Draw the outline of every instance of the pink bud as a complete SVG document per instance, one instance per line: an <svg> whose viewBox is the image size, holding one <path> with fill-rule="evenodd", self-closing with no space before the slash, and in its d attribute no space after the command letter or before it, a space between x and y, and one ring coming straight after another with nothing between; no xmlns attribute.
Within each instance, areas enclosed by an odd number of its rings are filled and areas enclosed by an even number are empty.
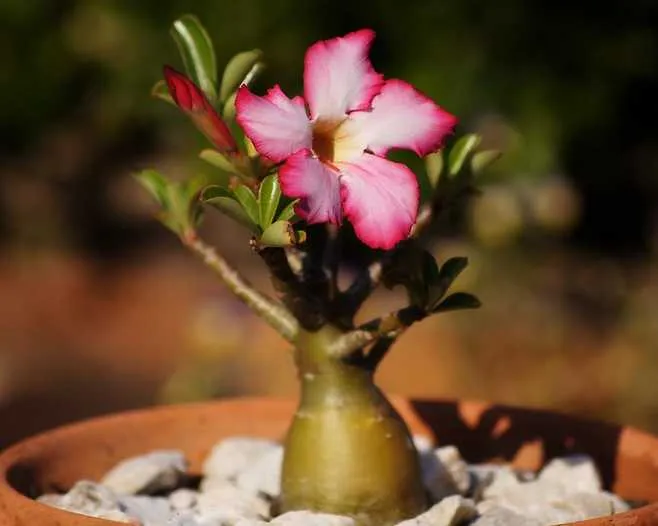
<svg viewBox="0 0 658 526"><path fill-rule="evenodd" d="M168 66L164 66L164 75L170 94L177 106L189 115L199 130L221 151L233 151L237 149L235 141L228 127L206 97L200 88L184 75Z"/></svg>

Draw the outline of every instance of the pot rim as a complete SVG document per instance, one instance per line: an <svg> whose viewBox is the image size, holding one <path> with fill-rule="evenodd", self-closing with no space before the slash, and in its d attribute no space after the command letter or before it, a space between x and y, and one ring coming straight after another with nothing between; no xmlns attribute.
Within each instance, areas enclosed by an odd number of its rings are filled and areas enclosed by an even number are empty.
<svg viewBox="0 0 658 526"><path fill-rule="evenodd" d="M227 409L231 406L242 408L259 406L263 411L268 406L275 412L281 413L283 409L293 407L294 397L266 396L238 396L207 401L155 406L111 413L73 422L47 430L21 440L0 452L0 492L25 505L45 506L14 488L8 479L10 470L37 452L52 440L63 441L93 430L122 423L127 419L134 421L144 418L156 420L158 416L167 413L172 414L208 410L220 407ZM440 398L391 396L390 399L414 430L414 434L425 434L434 438L432 431L416 412L414 404L433 404L448 403L467 408L467 413L475 415L492 406L492 404L477 400ZM600 526L604 524L612 526L658 526L658 501L620 514L569 523L574 526ZM557 411L499 404L493 404L496 408L525 411L539 415L563 417L585 424L602 425L599 421L566 415ZM602 424L617 427L624 433L630 434L634 439L650 437L655 440L651 435L632 427ZM104 519L95 519L99 526L121 523ZM80 515L52 508L67 517ZM4 513L2 500L0 497L0 520Z"/></svg>

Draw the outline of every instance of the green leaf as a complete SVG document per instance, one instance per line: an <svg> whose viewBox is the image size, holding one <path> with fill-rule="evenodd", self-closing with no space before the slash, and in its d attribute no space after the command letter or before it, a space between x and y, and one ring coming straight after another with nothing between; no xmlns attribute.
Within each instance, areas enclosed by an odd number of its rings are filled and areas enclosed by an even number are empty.
<svg viewBox="0 0 658 526"><path fill-rule="evenodd" d="M405 281L405 285L411 304L426 309L430 301L430 292L432 284L439 280L439 270L434 256L426 250L418 248L414 256L407 267L402 271L407 273L407 277Z"/></svg>
<svg viewBox="0 0 658 526"><path fill-rule="evenodd" d="M161 79L152 87L151 91L151 95L175 106L175 103L169 92L167 85L165 81Z"/></svg>
<svg viewBox="0 0 658 526"><path fill-rule="evenodd" d="M164 176L155 170L150 169L146 169L134 175L136 179L151 195L161 206L166 206L167 190L167 186L169 183Z"/></svg>
<svg viewBox="0 0 658 526"><path fill-rule="evenodd" d="M431 311L435 313L457 310L470 309L475 309L480 307L481 303L477 297L471 294L462 292L458 292L448 296L436 307Z"/></svg>
<svg viewBox="0 0 658 526"><path fill-rule="evenodd" d="M468 267L468 257L454 257L447 260L441 267L439 273L439 280L449 286L453 283L456 278Z"/></svg>
<svg viewBox="0 0 658 526"><path fill-rule="evenodd" d="M236 114L236 109L235 104L237 93L233 93L228 98L224 104L222 111L222 114L225 120L230 121L235 120Z"/></svg>
<svg viewBox="0 0 658 526"><path fill-rule="evenodd" d="M499 159L502 154L499 150L484 150L486 151L476 152L471 159L471 167L474 174L478 174Z"/></svg>
<svg viewBox="0 0 658 526"><path fill-rule="evenodd" d="M299 241L298 237L290 222L286 221L276 221L267 227L259 238L259 242L261 245L274 247L284 247L296 245Z"/></svg>
<svg viewBox="0 0 658 526"><path fill-rule="evenodd" d="M439 272L434 257L416 242L406 242L396 250L390 263L387 267L382 279L384 284L387 288L391 288L401 284L406 290L410 304L425 310L428 307L430 284L437 281Z"/></svg>
<svg viewBox="0 0 658 526"><path fill-rule="evenodd" d="M457 278L468 266L468 258L464 257L454 257L447 260L441 267L435 280L430 283L429 300L429 305L434 306L446 293L450 287Z"/></svg>
<svg viewBox="0 0 658 526"><path fill-rule="evenodd" d="M237 89L261 59L263 54L258 48L253 50L242 52L235 55L228 63L224 71L222 79L219 97L220 101L226 101L231 94Z"/></svg>
<svg viewBox="0 0 658 526"><path fill-rule="evenodd" d="M248 86L258 77L265 68L265 63L259 62L252 67L244 78L241 84Z"/></svg>
<svg viewBox="0 0 658 526"><path fill-rule="evenodd" d="M170 181L154 170L144 170L135 176L142 186L147 189L160 205L161 209L158 216L162 223L179 235L186 235L197 226L201 219L203 211L198 198L200 189L207 184L205 176L198 176L182 182Z"/></svg>
<svg viewBox="0 0 658 526"><path fill-rule="evenodd" d="M281 191L277 174L270 174L264 178L260 184L258 196L258 200L260 213L260 225L265 231L272 223L279 205L281 195Z"/></svg>
<svg viewBox="0 0 658 526"><path fill-rule="evenodd" d="M165 190L166 194L165 200L166 204L161 215L161 219L165 225L180 235L185 235L196 227L202 216L202 208L198 199L197 199L199 191L205 184L205 177L196 177L189 180L180 182L168 182Z"/></svg>
<svg viewBox="0 0 658 526"><path fill-rule="evenodd" d="M200 152L199 157L210 164L226 172L238 175L242 175L235 166L228 156L216 150L210 149L205 149Z"/></svg>
<svg viewBox="0 0 658 526"><path fill-rule="evenodd" d="M235 198L233 193L226 189L219 186L209 186L203 192L201 198L203 202L212 206L237 222L248 228L255 234L259 233L258 226L253 222L240 203Z"/></svg>
<svg viewBox="0 0 658 526"><path fill-rule="evenodd" d="M233 199L235 202L235 199L232 192L226 188L218 185L210 185L203 189L201 194L200 199L203 203L210 203L211 200L218 197L227 197Z"/></svg>
<svg viewBox="0 0 658 526"><path fill-rule="evenodd" d="M249 158L256 158L260 156L253 143L249 138L249 137L245 135L244 138L244 143L246 152Z"/></svg>
<svg viewBox="0 0 658 526"><path fill-rule="evenodd" d="M443 153L441 151L437 152L431 153L425 157L425 164L427 177L432 188L436 188L437 185L442 172L444 163L443 158Z"/></svg>
<svg viewBox="0 0 658 526"><path fill-rule="evenodd" d="M250 188L244 185L238 185L233 191L236 198L252 222L258 225L260 222L260 218L258 202L256 196Z"/></svg>
<svg viewBox="0 0 658 526"><path fill-rule="evenodd" d="M468 134L458 140L454 145L449 154L448 159L449 173L454 176L462 169L463 165L467 158L475 149L479 144L481 140L480 136L476 134Z"/></svg>
<svg viewBox="0 0 658 526"><path fill-rule="evenodd" d="M276 220L281 220L293 222L298 219L295 215L295 207L299 200L295 199L286 205L278 216Z"/></svg>
<svg viewBox="0 0 658 526"><path fill-rule="evenodd" d="M423 250L421 253L420 269L422 278L425 282L430 284L434 283L438 280L440 275L438 266L436 260L432 254L426 250Z"/></svg>
<svg viewBox="0 0 658 526"><path fill-rule="evenodd" d="M188 216L188 226L195 228L200 225L203 217L204 210L199 199L199 193L197 189L193 195L189 196L187 216Z"/></svg>
<svg viewBox="0 0 658 526"><path fill-rule="evenodd" d="M178 47L188 74L199 86L211 102L215 102L217 95L217 67L213 44L207 32L196 16L187 14L175 21L172 26L171 33Z"/></svg>
<svg viewBox="0 0 658 526"><path fill-rule="evenodd" d="M249 166L249 159L239 156L232 157L216 150L210 149L205 149L200 152L199 157L210 164L229 174L237 176L243 183L251 184L256 182ZM209 181L213 183L219 182L215 180Z"/></svg>

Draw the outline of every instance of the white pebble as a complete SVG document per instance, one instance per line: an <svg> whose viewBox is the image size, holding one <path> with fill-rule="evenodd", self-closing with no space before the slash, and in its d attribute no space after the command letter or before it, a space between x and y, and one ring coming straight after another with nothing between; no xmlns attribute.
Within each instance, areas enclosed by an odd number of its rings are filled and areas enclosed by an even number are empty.
<svg viewBox="0 0 658 526"><path fill-rule="evenodd" d="M564 502L566 494L564 486L551 481L535 481L497 488L491 486L485 490L485 500L478 504L478 509L482 512L494 507L503 507L527 517L532 517L541 520L551 520L558 512L552 510L554 503ZM495 494L492 489L496 490Z"/></svg>
<svg viewBox="0 0 658 526"><path fill-rule="evenodd" d="M488 515L494 512L498 509L503 509L516 514L525 518L535 520L542 524L559 524L573 521L579 518L574 518L573 511L562 506L539 501L537 502L528 502L524 507L510 506L509 503L498 503L485 502L478 504L478 510L484 515Z"/></svg>
<svg viewBox="0 0 658 526"><path fill-rule="evenodd" d="M196 505L198 497L198 492L187 488L182 488L174 491L169 495L169 501L172 508L176 510L186 510L194 508Z"/></svg>
<svg viewBox="0 0 658 526"><path fill-rule="evenodd" d="M435 501L439 501L445 497L456 494L466 495L470 487L470 476L466 462L464 461L456 447L452 446L446 446L421 454L420 460L424 483Z"/></svg>
<svg viewBox="0 0 658 526"><path fill-rule="evenodd" d="M62 498L61 502L72 509L84 510L87 509L119 509L119 503L118 496L109 488L91 481L85 481L84 480L76 483Z"/></svg>
<svg viewBox="0 0 658 526"><path fill-rule="evenodd" d="M564 519L559 522L573 522L597 517L608 516L629 510L629 506L619 498L606 492L599 492L597 493L582 493L570 494L564 497L564 500L552 503L552 508L563 512Z"/></svg>
<svg viewBox="0 0 658 526"><path fill-rule="evenodd" d="M427 511L417 517L401 522L396 526L454 526L464 521L467 521L476 516L477 512L473 501L462 497L458 495L453 495L442 500Z"/></svg>
<svg viewBox="0 0 658 526"><path fill-rule="evenodd" d="M101 483L80 480L64 495L45 494L38 498L41 503L90 516L141 526L357 526L351 517L305 511L289 512L270 520L271 502L279 496L283 449L281 445L268 440L237 437L224 440L215 445L203 466L204 477L198 491L181 487L187 464L181 451L158 451L123 461L105 475ZM536 476L532 471L521 475L509 466L488 464L468 466L455 446L436 448L426 436L415 436L414 442L419 453L424 481L428 490L439 503L417 517L401 522L396 526L458 526L467 522L471 526L539 526L576 521L628 511L628 504L615 495L601 490L602 484L593 460L585 455L554 459ZM167 497L154 497L143 494L171 490Z"/></svg>
<svg viewBox="0 0 658 526"><path fill-rule="evenodd" d="M501 470L511 471L508 467L490 463L482 464L469 465L468 469L470 481L469 496L477 501L480 500L485 489L491 485Z"/></svg>
<svg viewBox="0 0 658 526"><path fill-rule="evenodd" d="M242 519L260 519L269 518L270 512L270 505L265 499L236 487L227 482L222 486L216 485L211 491L200 493L197 499L197 511L200 518L209 521L222 521L233 524Z"/></svg>
<svg viewBox="0 0 658 526"><path fill-rule="evenodd" d="M281 526L356 526L356 522L351 517L321 513L316 513L308 511L291 511L277 517L269 524Z"/></svg>
<svg viewBox="0 0 658 526"><path fill-rule="evenodd" d="M561 480L536 480L531 482L521 483L516 487L511 486L478 504L478 510L485 514L496 508L503 508L528 518L532 518L544 524L555 524L582 520L593 517L606 515L627 510L628 506L618 498L605 492L572 492Z"/></svg>
<svg viewBox="0 0 658 526"><path fill-rule="evenodd" d="M105 511L102 511L92 514L85 513L85 515L89 515L96 518L109 520L118 522L125 523L135 526L143 526L139 521L131 517L120 511L116 510L109 510Z"/></svg>
<svg viewBox="0 0 658 526"><path fill-rule="evenodd" d="M534 519L525 517L508 509L498 507L490 510L483 514L469 525L472 526L543 526L543 523Z"/></svg>
<svg viewBox="0 0 658 526"><path fill-rule="evenodd" d="M122 510L125 514L138 520L144 526L159 526L166 523L173 517L173 511L167 499L163 497L135 496L131 496L120 497L120 503Z"/></svg>
<svg viewBox="0 0 658 526"><path fill-rule="evenodd" d="M412 439L417 451L420 455L431 452L435 448L435 444L433 440L425 435L413 435Z"/></svg>
<svg viewBox="0 0 658 526"><path fill-rule="evenodd" d="M178 512L180 511L175 511L170 519L166 522L164 526L205 526L198 521L196 516L192 512L188 511Z"/></svg>
<svg viewBox="0 0 658 526"><path fill-rule="evenodd" d="M490 499L498 497L500 495L504 495L508 492L513 491L521 485L521 484L515 472L509 466L501 466L499 469L492 472L492 480L485 488L483 492L484 499Z"/></svg>
<svg viewBox="0 0 658 526"><path fill-rule="evenodd" d="M137 524L137 521L125 514L121 508L118 497L112 490L94 482L82 480L76 483L66 494L58 496L50 494L42 496L38 500L43 503L65 510L82 514L93 517L114 520L118 522Z"/></svg>
<svg viewBox="0 0 658 526"><path fill-rule="evenodd" d="M112 489L117 493L125 495L131 495L139 493L151 493L173 488L179 483L187 468L187 463L182 452L175 450L162 450L124 460L107 473L101 481L103 485Z"/></svg>
<svg viewBox="0 0 658 526"><path fill-rule="evenodd" d="M44 494L35 499L40 503L55 507L61 507L60 503L64 495L58 494Z"/></svg>
<svg viewBox="0 0 658 526"><path fill-rule="evenodd" d="M268 450L247 466L236 478L236 486L247 491L257 494L261 493L271 497L277 497L281 491L280 481L284 451L282 446L277 446Z"/></svg>
<svg viewBox="0 0 658 526"><path fill-rule="evenodd" d="M543 481L551 481L563 485L569 492L597 492L601 490L602 484L596 467L593 461L590 457L583 455L572 456L554 459L547 464L538 475L538 480Z"/></svg>
<svg viewBox="0 0 658 526"><path fill-rule="evenodd" d="M236 437L223 440L214 446L204 462L202 470L206 478L227 479L232 479L238 476L247 466L272 449L281 447L276 443L268 440L244 437Z"/></svg>

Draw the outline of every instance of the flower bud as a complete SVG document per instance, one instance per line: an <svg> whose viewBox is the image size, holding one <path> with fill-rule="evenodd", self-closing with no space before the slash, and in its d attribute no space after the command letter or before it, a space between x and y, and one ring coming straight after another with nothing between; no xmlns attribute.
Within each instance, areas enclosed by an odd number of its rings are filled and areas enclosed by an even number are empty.
<svg viewBox="0 0 658 526"><path fill-rule="evenodd" d="M228 127L200 89L189 78L166 65L164 71L165 80L170 94L176 105L189 115L199 130L221 151L233 151L237 149L235 141Z"/></svg>

